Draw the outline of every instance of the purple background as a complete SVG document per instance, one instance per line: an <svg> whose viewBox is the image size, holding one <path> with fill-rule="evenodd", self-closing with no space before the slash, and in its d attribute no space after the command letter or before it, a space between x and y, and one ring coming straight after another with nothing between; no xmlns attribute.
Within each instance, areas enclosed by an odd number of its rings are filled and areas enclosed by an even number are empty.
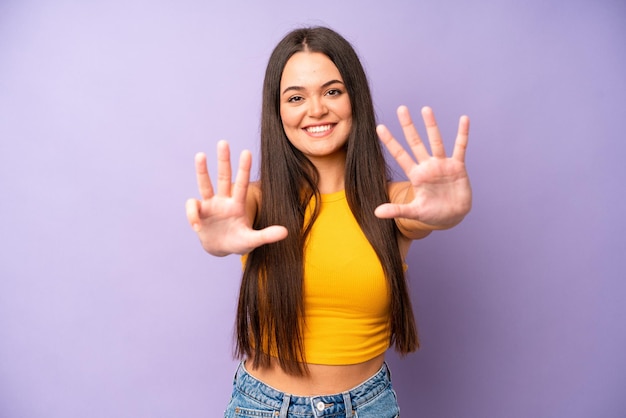
<svg viewBox="0 0 626 418"><path fill-rule="evenodd" d="M625 122L626 118L626 5L622 0L590 1L299 1L55 1L3 0L0 7L0 414L6 418L127 417L218 417L226 404L236 363L231 357L233 323L240 268L238 257L212 258L202 251L184 216L184 200L197 195L192 155L203 149L214 162L216 140L229 139L236 154L246 147L257 153L261 81L272 46L289 30L303 24L329 24L355 44L371 79L378 117L400 136L394 108L405 103L416 113L423 104L434 108L450 149L459 115L467 112L472 120L468 165L475 193L474 209L462 225L415 243L409 255L411 287L424 348L404 359L388 355L404 417L536 417L613 418L626 416L626 282Z"/></svg>

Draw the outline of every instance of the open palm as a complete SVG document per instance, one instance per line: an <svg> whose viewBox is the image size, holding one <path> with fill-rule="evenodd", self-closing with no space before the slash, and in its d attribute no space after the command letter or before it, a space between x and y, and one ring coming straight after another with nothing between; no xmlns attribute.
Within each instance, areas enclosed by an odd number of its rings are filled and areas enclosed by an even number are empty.
<svg viewBox="0 0 626 418"><path fill-rule="evenodd" d="M466 115L460 118L458 130L453 152L451 157L447 157L433 112L429 107L422 108L422 115L426 128L432 156L417 132L408 110L405 106L400 106L397 113L406 140L413 155L412 156L403 148L384 125L377 126L377 134L408 177L406 191L401 200L381 205L376 210L376 216L383 218L403 218L415 220L433 229L444 229L458 224L471 209L472 195L469 179L465 165L465 155L468 141L469 127L469 119Z"/></svg>
<svg viewBox="0 0 626 418"><path fill-rule="evenodd" d="M222 256L233 253L244 254L261 245L277 241L285 238L287 234L286 228L279 226L272 226L259 230L252 229L252 224L256 209L256 205L250 210L248 196L251 161L251 155L249 151L243 151L240 157L238 170L234 184L230 181L232 175L229 146L225 141L219 141L218 146L218 170L217 193L215 193L207 169L206 156L202 153L197 154L195 160L197 181L201 199L189 199L186 203L187 218L192 227L196 231L204 249L213 255Z"/></svg>

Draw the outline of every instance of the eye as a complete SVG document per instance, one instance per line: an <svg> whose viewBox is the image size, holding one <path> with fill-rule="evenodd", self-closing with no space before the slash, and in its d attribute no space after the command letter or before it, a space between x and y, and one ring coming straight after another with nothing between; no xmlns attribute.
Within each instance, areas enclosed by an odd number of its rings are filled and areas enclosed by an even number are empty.
<svg viewBox="0 0 626 418"><path fill-rule="evenodd" d="M339 89L335 89L335 88L327 91L326 95L331 96L337 96L342 94L343 92Z"/></svg>
<svg viewBox="0 0 626 418"><path fill-rule="evenodd" d="M303 100L303 97L299 96L293 96L289 98L288 98L287 102L292 103L297 103Z"/></svg>

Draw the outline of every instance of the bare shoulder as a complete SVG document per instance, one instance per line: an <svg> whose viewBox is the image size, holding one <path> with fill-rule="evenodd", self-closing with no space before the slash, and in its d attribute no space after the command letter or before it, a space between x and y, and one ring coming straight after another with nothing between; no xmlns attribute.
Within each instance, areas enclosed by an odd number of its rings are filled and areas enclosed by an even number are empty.
<svg viewBox="0 0 626 418"><path fill-rule="evenodd" d="M251 224L253 224L257 214L260 207L261 197L261 193L260 182L249 182L248 189L246 199L246 212Z"/></svg>
<svg viewBox="0 0 626 418"><path fill-rule="evenodd" d="M255 200L258 203L260 203L261 195L261 188L259 180L254 182L250 182L248 188L248 194L247 198Z"/></svg>
<svg viewBox="0 0 626 418"><path fill-rule="evenodd" d="M411 241L424 238L430 234L432 230L428 228L424 228L424 224L418 221L402 218L396 218L395 221L400 232L399 241L400 248L405 256ZM388 182L388 194L391 203L398 204L404 204L411 201L413 198L413 190L409 181L401 181L397 182Z"/></svg>
<svg viewBox="0 0 626 418"><path fill-rule="evenodd" d="M410 188L410 182L406 181L396 181L392 182L388 182L387 189L391 204L392 203L404 203L405 201L407 192Z"/></svg>

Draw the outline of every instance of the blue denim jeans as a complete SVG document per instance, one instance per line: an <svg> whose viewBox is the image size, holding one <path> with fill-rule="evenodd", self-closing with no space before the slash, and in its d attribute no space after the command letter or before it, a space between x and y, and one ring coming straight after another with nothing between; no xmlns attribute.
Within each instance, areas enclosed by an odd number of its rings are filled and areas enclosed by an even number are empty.
<svg viewBox="0 0 626 418"><path fill-rule="evenodd" d="M391 384L390 372L386 364L373 376L358 386L348 391L332 395L315 396L311 397L295 396L281 392L252 377L241 362L238 368L234 379L232 396L224 415L225 418L261 418L265 417L282 418L315 418L319 417L348 418L394 418L399 417L399 409L396 396Z"/></svg>

